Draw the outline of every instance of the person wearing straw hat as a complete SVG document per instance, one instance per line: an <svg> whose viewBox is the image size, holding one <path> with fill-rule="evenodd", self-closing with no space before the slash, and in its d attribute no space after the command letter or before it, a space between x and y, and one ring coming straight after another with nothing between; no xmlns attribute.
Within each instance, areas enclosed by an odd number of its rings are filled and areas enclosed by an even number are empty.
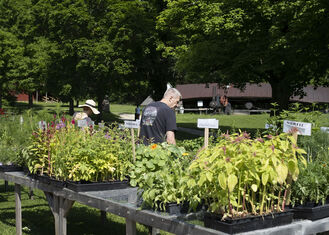
<svg viewBox="0 0 329 235"><path fill-rule="evenodd" d="M89 116L93 114L99 115L97 114L101 113L97 110L95 101L91 100L93 99L90 99L86 100L85 104L81 105L79 105L79 107L83 107L83 112L76 112L73 116L73 120L77 121L81 120L85 120L88 126L93 125L93 122Z"/></svg>

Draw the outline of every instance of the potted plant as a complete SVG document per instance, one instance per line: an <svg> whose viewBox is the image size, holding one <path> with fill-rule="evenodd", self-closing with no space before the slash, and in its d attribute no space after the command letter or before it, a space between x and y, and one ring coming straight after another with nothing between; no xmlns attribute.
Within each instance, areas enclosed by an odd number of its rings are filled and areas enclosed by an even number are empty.
<svg viewBox="0 0 329 235"><path fill-rule="evenodd" d="M27 159L28 166L31 173L57 180L65 183L61 185L77 191L85 191L127 187L128 183L126 177L132 154L129 138L128 130L119 130L116 124L105 130L96 131L89 127L82 130L69 121L63 121L55 125L48 125L46 129L34 133L31 139L32 141Z"/></svg>
<svg viewBox="0 0 329 235"><path fill-rule="evenodd" d="M298 162L298 157L305 164L307 163L301 155L306 151L296 147L296 143L294 138L286 134L275 136L268 135L263 138L251 139L247 133L229 135L227 134L221 136L216 145L202 151L196 159L190 165L188 175L185 180L189 190L194 196L189 198L192 203L199 202L203 199L208 205L208 212L205 216L205 226L220 230L229 233L243 232L288 223L292 221L292 213L286 211L285 205L288 197L287 193L290 186L287 182L288 177L296 180L299 173Z"/></svg>
<svg viewBox="0 0 329 235"><path fill-rule="evenodd" d="M182 187L185 183L184 178L190 160L189 154L185 152L184 148L174 145L170 145L166 143L159 144L153 144L149 146L139 145L136 151L136 163L131 166L130 175L130 184L133 186L138 186L142 191L142 196L144 204L155 209L155 210L166 211L172 214L176 213L180 213L180 207L186 198Z"/></svg>

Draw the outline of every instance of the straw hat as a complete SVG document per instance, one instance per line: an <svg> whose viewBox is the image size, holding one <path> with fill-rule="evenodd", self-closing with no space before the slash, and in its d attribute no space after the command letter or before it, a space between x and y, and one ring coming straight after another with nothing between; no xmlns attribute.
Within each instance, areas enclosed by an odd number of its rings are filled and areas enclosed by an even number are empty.
<svg viewBox="0 0 329 235"><path fill-rule="evenodd" d="M101 113L97 110L96 105L96 103L91 99L87 99L89 100L86 100L85 104L81 105L78 106L81 107L89 107L92 111L94 114L98 114Z"/></svg>

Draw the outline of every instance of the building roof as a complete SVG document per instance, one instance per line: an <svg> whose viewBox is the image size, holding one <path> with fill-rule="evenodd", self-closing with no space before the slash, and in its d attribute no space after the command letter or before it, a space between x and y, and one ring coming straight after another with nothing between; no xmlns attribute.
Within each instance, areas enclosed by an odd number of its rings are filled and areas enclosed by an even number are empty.
<svg viewBox="0 0 329 235"><path fill-rule="evenodd" d="M208 85L204 84L187 84L177 85L176 88L181 92L183 100L184 99L212 98L213 94L213 87L216 87L216 95L225 95L225 89L219 87L217 83L208 83ZM239 88L231 87L227 90L226 95L231 98L241 98L256 99L254 98L263 99L268 99L272 98L272 91L271 87L269 83L263 83L259 84L247 84L245 89L241 91ZM313 102L329 103L329 88L325 87L318 87L315 91L313 86L308 86L304 88L304 93L308 94L301 99L297 96L291 97L290 101L314 103Z"/></svg>

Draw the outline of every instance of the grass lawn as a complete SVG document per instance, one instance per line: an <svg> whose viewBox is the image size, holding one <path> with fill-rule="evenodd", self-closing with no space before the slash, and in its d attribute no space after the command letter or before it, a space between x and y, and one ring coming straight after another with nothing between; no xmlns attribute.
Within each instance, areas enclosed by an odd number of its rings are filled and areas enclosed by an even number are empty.
<svg viewBox="0 0 329 235"><path fill-rule="evenodd" d="M111 234L120 235L125 235L125 219L121 217L108 213L107 214L107 220L104 224L102 223L99 210L80 204L76 202L70 211L67 220L67 234L74 235ZM44 195L42 191L38 190L34 190L34 199L30 200L28 197L28 188L22 188L21 196L22 200L22 220L23 234L28 235L36 235L55 234L54 223L54 219ZM0 235L11 235L16 233L15 222L15 206L14 185L9 182L9 188L7 192L4 192L4 181L0 179ZM137 224L137 234L141 235L143 234L147 235L147 227ZM161 234L170 234L165 232L161 231Z"/></svg>

